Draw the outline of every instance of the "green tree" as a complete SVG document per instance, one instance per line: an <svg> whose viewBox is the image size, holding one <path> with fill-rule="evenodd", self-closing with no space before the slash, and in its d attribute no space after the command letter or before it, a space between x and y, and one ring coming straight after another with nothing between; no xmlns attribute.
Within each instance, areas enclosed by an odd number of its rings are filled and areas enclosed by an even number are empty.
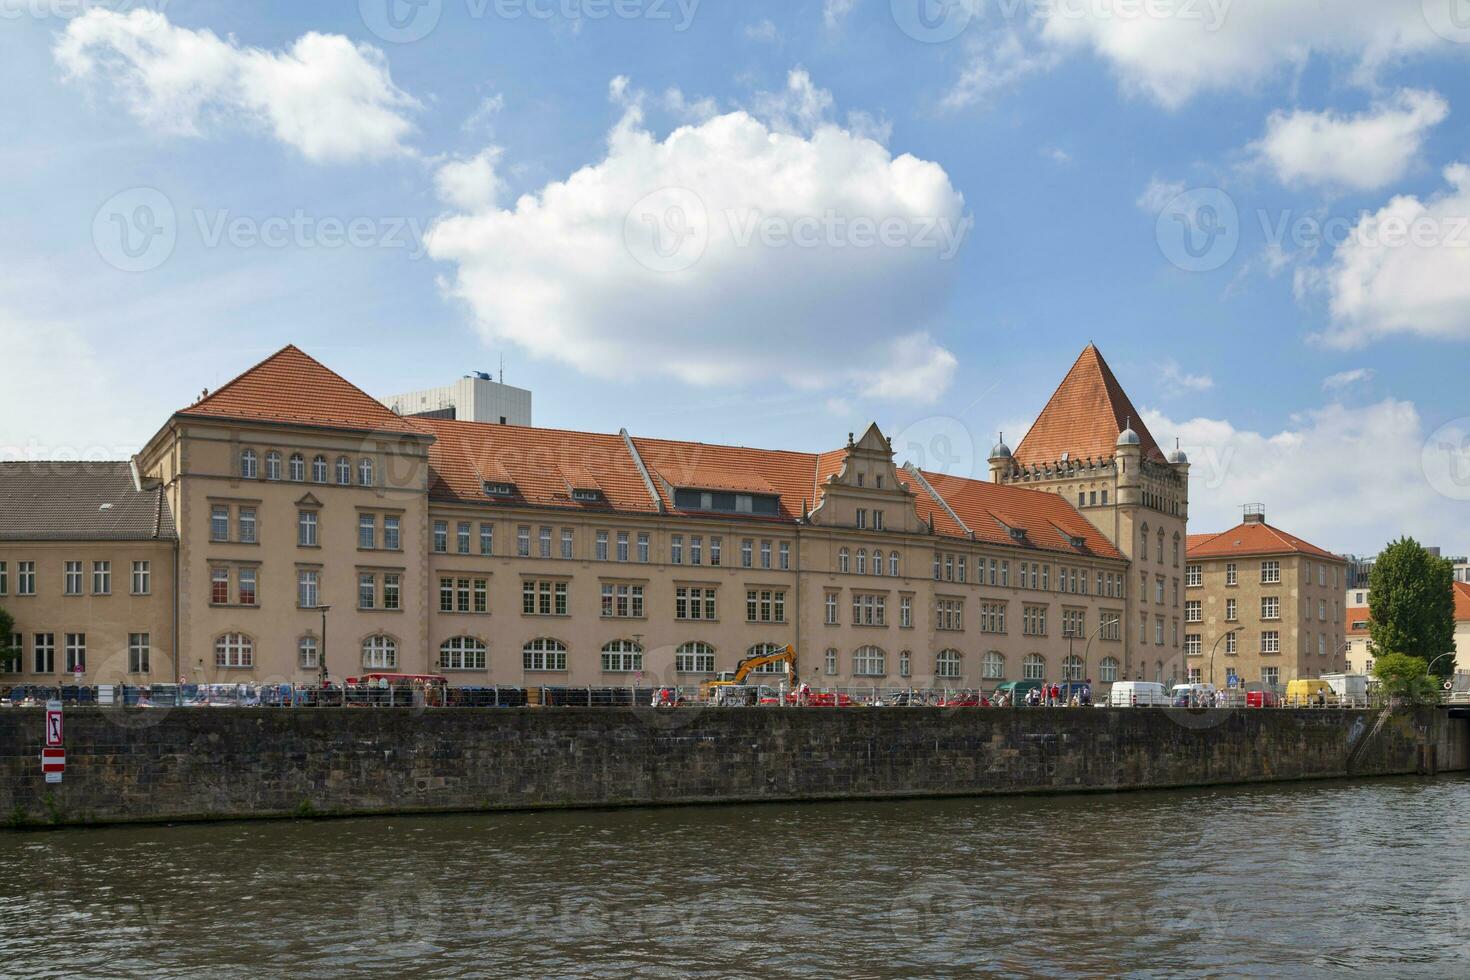
<svg viewBox="0 0 1470 980"><path fill-rule="evenodd" d="M1454 656L1435 659L1454 650L1454 614L1453 565L1447 560L1434 556L1411 538L1404 538L1390 544L1377 558L1370 577L1370 636L1375 649L1385 654L1404 654L1421 659L1432 666L1437 677L1447 678L1453 675L1455 664Z"/></svg>
<svg viewBox="0 0 1470 980"><path fill-rule="evenodd" d="M14 619L4 608L0 608L0 665L8 669L13 661L20 657L20 650L12 647L11 642L11 637L14 630Z"/></svg>
<svg viewBox="0 0 1470 980"><path fill-rule="evenodd" d="M1422 658L1399 653L1392 653L1375 658L1373 673L1379 682L1382 694L1389 699L1398 699L1414 704L1432 703L1438 698L1439 686L1437 681L1427 673L1427 662Z"/></svg>

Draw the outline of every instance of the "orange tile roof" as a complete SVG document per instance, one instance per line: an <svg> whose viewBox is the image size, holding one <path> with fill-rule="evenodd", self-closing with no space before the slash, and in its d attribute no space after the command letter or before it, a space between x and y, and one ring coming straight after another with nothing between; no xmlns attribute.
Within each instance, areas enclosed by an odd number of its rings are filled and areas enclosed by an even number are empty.
<svg viewBox="0 0 1470 980"><path fill-rule="evenodd" d="M778 496L781 519L794 520L802 516L802 506L816 507L812 478L819 457L811 453L724 446L701 443L634 437L633 442L650 473L666 508L673 511L674 502L670 488L721 490Z"/></svg>
<svg viewBox="0 0 1470 980"><path fill-rule="evenodd" d="M399 433L421 433L417 424L400 416L293 345L288 345L190 406L175 413L180 416L225 419Z"/></svg>
<svg viewBox="0 0 1470 980"><path fill-rule="evenodd" d="M595 511L608 509L633 512L652 512L657 509L621 436L484 423L425 418L416 420L422 429L436 438L429 450L431 472L430 493L435 499L460 500L484 504L527 504ZM489 497L484 491L484 482L512 483L516 494L507 498ZM601 503L573 500L572 489L599 489L605 498Z"/></svg>
<svg viewBox="0 0 1470 980"><path fill-rule="evenodd" d="M1130 424L1141 440L1144 457L1159 462L1166 461L1163 453L1097 348L1091 343L1082 352L1013 454L1017 463L1026 466L1055 463L1066 453L1072 460L1114 457L1118 436Z"/></svg>
<svg viewBox="0 0 1470 980"><path fill-rule="evenodd" d="M1457 622L1470 622L1470 583L1454 582L1455 600L1454 617Z"/></svg>
<svg viewBox="0 0 1470 980"><path fill-rule="evenodd" d="M1351 607L1346 610L1346 635L1350 637L1357 637L1369 635L1368 625L1371 621L1370 609L1366 607ZM1353 625L1358 622L1364 623L1363 628L1359 629Z"/></svg>
<svg viewBox="0 0 1470 980"><path fill-rule="evenodd" d="M1345 563L1343 558L1263 522L1247 522L1222 533L1189 535L1187 541L1187 555L1191 558L1219 558L1237 555L1245 556L1287 554L1301 554Z"/></svg>
<svg viewBox="0 0 1470 980"><path fill-rule="evenodd" d="M924 480L955 513L978 541L1015 547L1019 545L1076 555L1121 558L1121 552L1061 495L1009 485L993 483L921 471ZM953 536L969 537L934 500L934 520L937 533ZM1006 528L1025 530L1024 542L1017 542ZM1071 542L1073 537L1082 539L1082 548L1075 548ZM921 497L920 514L927 516Z"/></svg>

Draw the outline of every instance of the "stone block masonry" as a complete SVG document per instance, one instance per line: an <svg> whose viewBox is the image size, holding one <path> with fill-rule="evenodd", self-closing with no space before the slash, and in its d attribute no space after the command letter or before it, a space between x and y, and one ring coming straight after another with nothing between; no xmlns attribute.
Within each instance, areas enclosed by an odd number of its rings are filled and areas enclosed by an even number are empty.
<svg viewBox="0 0 1470 980"><path fill-rule="evenodd" d="M0 816L12 827L80 824L523 809L1112 791L1458 770L1467 768L1467 723L1434 709L1396 712L1382 721L1378 712L1278 711L915 709L459 709L397 710L179 709L164 711L82 708L66 712L66 774L62 784L45 784L39 767L44 712L27 708L0 711Z"/></svg>

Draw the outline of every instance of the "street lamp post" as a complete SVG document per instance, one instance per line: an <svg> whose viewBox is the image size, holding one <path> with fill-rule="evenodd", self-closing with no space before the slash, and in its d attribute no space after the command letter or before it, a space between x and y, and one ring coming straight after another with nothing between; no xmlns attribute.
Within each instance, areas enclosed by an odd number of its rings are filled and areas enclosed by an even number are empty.
<svg viewBox="0 0 1470 980"><path fill-rule="evenodd" d="M326 686L328 677L326 657L327 649L327 613L331 610L331 605L322 605L318 607L321 615L321 646L319 652L319 686L324 690Z"/></svg>
<svg viewBox="0 0 1470 980"><path fill-rule="evenodd" d="M1215 679L1213 671L1214 659L1215 653L1221 643L1225 638L1243 631L1245 626L1238 626L1222 634L1215 642L1212 646L1210 658L1210 683L1215 683Z"/></svg>
<svg viewBox="0 0 1470 980"><path fill-rule="evenodd" d="M1107 625L1106 621L1100 621L1098 627L1089 634L1087 641L1084 647L1083 676L1084 680L1090 685L1090 681L1087 680L1088 672L1088 665L1090 653L1090 645L1093 639L1097 637L1105 626Z"/></svg>

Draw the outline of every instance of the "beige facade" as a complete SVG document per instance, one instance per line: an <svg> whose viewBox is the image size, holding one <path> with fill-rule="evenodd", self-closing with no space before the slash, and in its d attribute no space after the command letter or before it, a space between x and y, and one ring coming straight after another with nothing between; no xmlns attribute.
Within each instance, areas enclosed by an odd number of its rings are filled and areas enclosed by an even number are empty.
<svg viewBox="0 0 1470 980"><path fill-rule="evenodd" d="M1225 687L1233 674L1239 681L1280 684L1342 671L1347 667L1347 626L1342 602L1346 561L1321 551L1308 553L1286 546L1261 548L1257 529L1269 526L1253 521L1212 538L1211 553L1201 555L1192 544L1186 575L1186 647L1190 677ZM1239 539L1243 546L1225 555L1214 551Z"/></svg>

